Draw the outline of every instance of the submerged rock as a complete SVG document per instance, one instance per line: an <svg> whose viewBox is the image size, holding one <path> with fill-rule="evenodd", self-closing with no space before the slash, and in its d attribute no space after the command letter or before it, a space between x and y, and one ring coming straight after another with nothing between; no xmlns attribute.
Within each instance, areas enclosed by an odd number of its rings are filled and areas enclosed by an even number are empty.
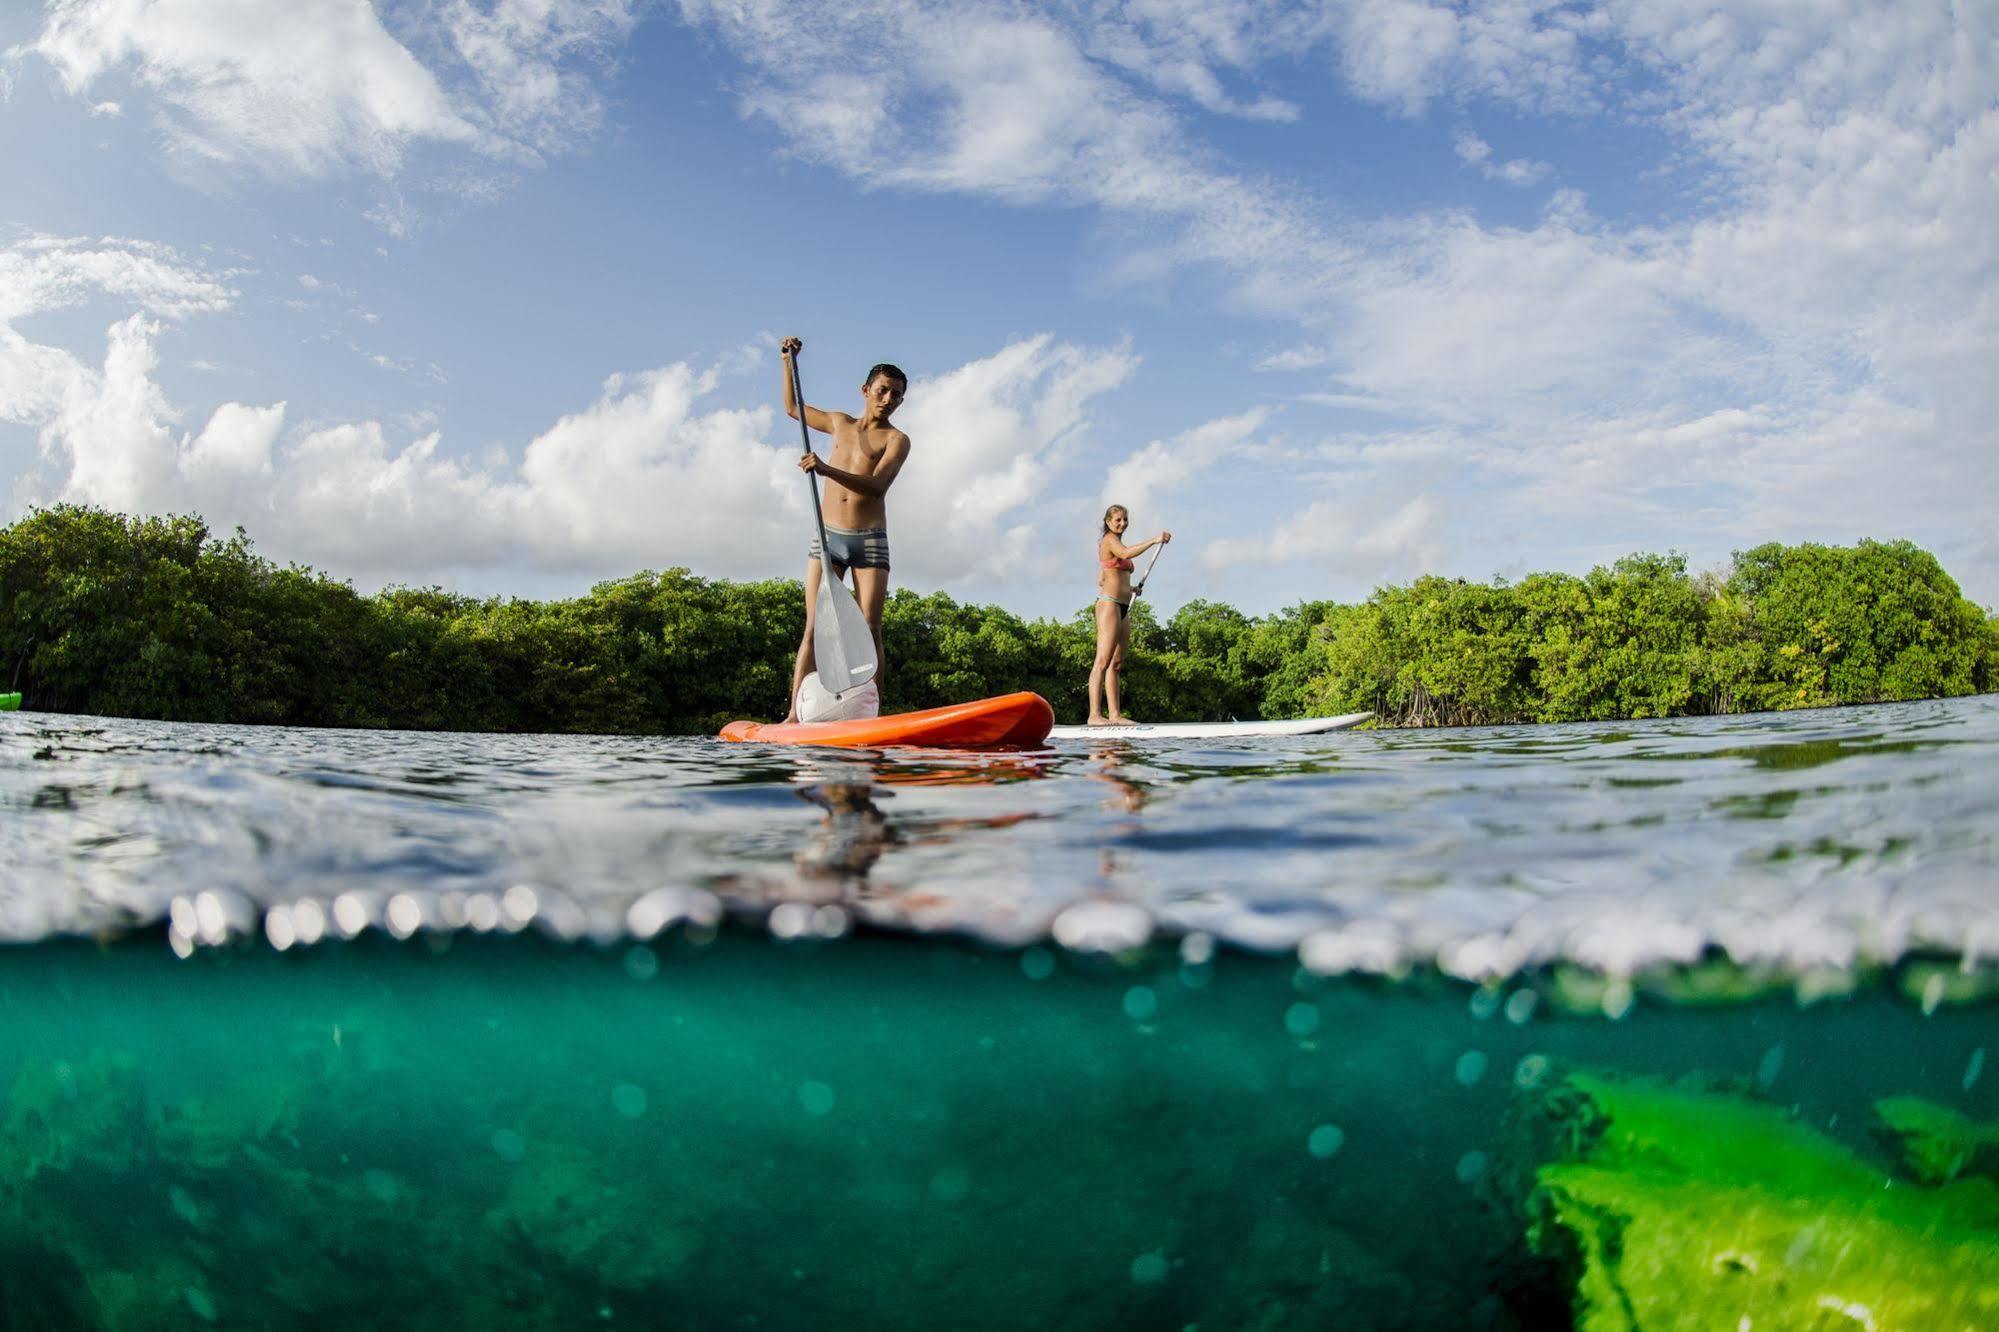
<svg viewBox="0 0 1999 1332"><path fill-rule="evenodd" d="M1999 1190L1986 1178L1963 1178L1936 1188L1912 1188L1776 1108L1735 1094L1571 1073L1522 1096L1509 1123L1510 1151L1495 1173L1498 1188L1522 1220L1526 1254L1503 1285L1516 1318L1544 1323L1552 1306L1586 1332L1654 1332L1658 1329L1754 1328L1757 1332L1823 1332L1842 1328L1949 1329L1999 1326Z"/></svg>
<svg viewBox="0 0 1999 1332"><path fill-rule="evenodd" d="M1909 1178L1926 1185L1946 1184L1962 1175L1980 1175L1999 1183L1999 1123L1981 1124L1943 1106L1914 1097L1891 1097L1876 1102L1877 1134L1899 1150L1899 1166Z"/></svg>

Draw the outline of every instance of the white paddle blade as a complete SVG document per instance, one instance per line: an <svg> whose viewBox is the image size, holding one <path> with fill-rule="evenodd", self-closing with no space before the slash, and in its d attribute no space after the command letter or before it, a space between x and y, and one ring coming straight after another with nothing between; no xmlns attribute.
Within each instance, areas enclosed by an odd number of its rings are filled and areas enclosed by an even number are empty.
<svg viewBox="0 0 1999 1332"><path fill-rule="evenodd" d="M821 575L814 625L814 649L817 669L824 686L837 695L867 682L874 677L878 666L872 634L859 605L843 580Z"/></svg>

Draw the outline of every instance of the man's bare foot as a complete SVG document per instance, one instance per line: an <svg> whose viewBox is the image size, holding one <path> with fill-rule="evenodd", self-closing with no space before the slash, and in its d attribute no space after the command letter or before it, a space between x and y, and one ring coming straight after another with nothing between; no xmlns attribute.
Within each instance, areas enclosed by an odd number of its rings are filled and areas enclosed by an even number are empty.
<svg viewBox="0 0 1999 1332"><path fill-rule="evenodd" d="M1092 717L1087 720L1086 725L1097 727L1104 727L1127 726L1137 724L1130 719L1121 716L1108 718L1100 717Z"/></svg>
<svg viewBox="0 0 1999 1332"><path fill-rule="evenodd" d="M789 725L800 724L801 719L795 710L789 713L782 724Z"/></svg>

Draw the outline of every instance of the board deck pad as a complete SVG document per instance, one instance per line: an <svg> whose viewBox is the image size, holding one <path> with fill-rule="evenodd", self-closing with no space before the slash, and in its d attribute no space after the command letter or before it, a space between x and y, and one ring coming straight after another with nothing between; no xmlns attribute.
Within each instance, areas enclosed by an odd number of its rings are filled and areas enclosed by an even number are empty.
<svg viewBox="0 0 1999 1332"><path fill-rule="evenodd" d="M1256 720L1213 723L1205 722L1174 722L1105 726L1071 725L1053 727L1048 738L1052 740L1103 739L1149 740L1154 739L1239 739L1306 735L1352 728L1372 718L1371 711L1335 716L1280 720Z"/></svg>

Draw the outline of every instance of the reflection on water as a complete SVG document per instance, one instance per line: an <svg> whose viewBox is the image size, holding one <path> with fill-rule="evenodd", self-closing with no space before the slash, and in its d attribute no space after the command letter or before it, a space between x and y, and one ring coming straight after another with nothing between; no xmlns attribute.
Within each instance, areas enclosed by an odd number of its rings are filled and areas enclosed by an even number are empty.
<svg viewBox="0 0 1999 1332"><path fill-rule="evenodd" d="M1315 968L1399 974L1415 966L1483 980L1560 962L1626 977L1723 958L1766 975L1814 978L1927 955L1983 957L1999 934L1992 883L1999 812L1999 701L1983 698L1865 709L1644 723L1333 734L1217 746L1104 737L1033 753L809 751L692 740L408 734L185 726L13 714L0 719L0 845L15 872L0 888L0 935L19 939L120 929L188 918L188 946L257 931L273 910L323 914L332 932L533 926L568 937L630 937L636 903L683 902L667 916L714 913L777 927L965 934L997 942L1202 935L1254 950L1295 950Z"/></svg>

